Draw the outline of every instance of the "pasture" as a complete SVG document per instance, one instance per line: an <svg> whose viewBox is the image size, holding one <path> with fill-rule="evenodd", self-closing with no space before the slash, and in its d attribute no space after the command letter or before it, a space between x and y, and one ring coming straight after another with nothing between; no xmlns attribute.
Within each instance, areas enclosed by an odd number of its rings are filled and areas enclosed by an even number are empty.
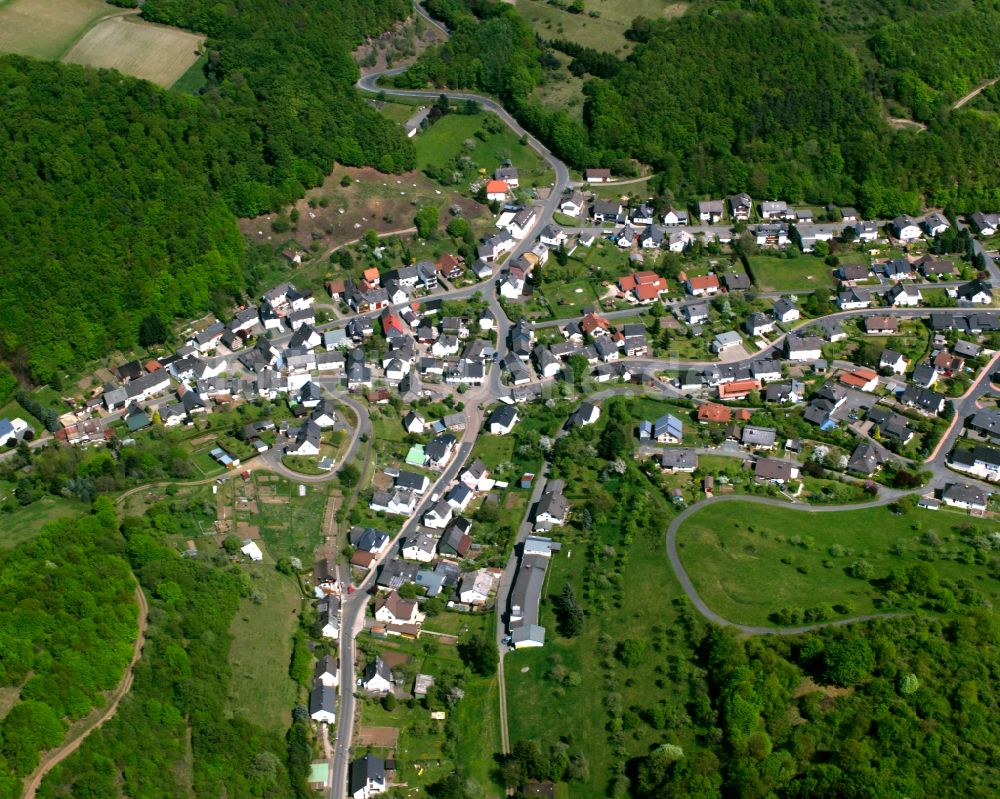
<svg viewBox="0 0 1000 799"><path fill-rule="evenodd" d="M763 291L811 291L815 289L831 289L834 285L831 267L825 264L823 259L810 254L805 254L790 258L778 257L770 255L756 255L749 258L750 266L759 289Z"/></svg>
<svg viewBox="0 0 1000 799"><path fill-rule="evenodd" d="M182 77L198 58L204 36L175 28L147 23L127 16L118 16L98 22L65 54L64 62L100 68L115 69L123 73L153 82L167 89Z"/></svg>
<svg viewBox="0 0 1000 799"><path fill-rule="evenodd" d="M103 17L121 13L121 10L100 0L18 0L11 0L4 4L0 3L0 52L14 53L49 60L58 60L69 50L82 34Z"/></svg>

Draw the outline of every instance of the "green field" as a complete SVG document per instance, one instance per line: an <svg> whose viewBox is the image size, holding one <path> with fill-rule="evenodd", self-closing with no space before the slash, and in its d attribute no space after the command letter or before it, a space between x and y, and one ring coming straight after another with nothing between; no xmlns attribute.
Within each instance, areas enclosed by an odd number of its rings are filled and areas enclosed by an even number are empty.
<svg viewBox="0 0 1000 799"><path fill-rule="evenodd" d="M599 307L598 295L592 282L586 279L580 279L572 282L544 284L541 289L542 293L548 301L548 306L553 318L567 318L579 315L585 309L594 309Z"/></svg>
<svg viewBox="0 0 1000 799"><path fill-rule="evenodd" d="M282 557L297 556L306 564L312 563L313 552L324 540L323 524L329 485L307 485L305 497L299 497L298 484L268 475L255 474L253 479L256 485L259 514L255 515L240 511L236 512L236 519L254 525L258 525L268 553L276 561ZM270 502L261 494L273 489L276 502Z"/></svg>
<svg viewBox="0 0 1000 799"><path fill-rule="evenodd" d="M9 549L32 538L39 533L44 525L58 518L75 515L88 510L89 506L75 500L48 496L44 496L29 505L22 507L18 506L14 499L14 510L10 512L0 512L0 550ZM3 482L0 486L0 498L8 496L14 488L11 484Z"/></svg>
<svg viewBox="0 0 1000 799"><path fill-rule="evenodd" d="M749 263L759 289L765 291L809 291L819 288L832 288L834 283L831 273L831 267L827 266L822 259L811 255L804 254L791 258L784 258L764 255L750 256Z"/></svg>
<svg viewBox="0 0 1000 799"><path fill-rule="evenodd" d="M498 133L486 133L484 139L477 138L476 133L483 129L486 118L484 114L466 115L454 113L441 118L414 138L417 154L417 168L422 171L432 165L436 167L454 162L462 153L467 153L474 168L485 169L489 175L507 158L520 170L520 186L525 187L533 185L546 185L552 183L552 173L537 153L528 146L520 144L518 137L506 126Z"/></svg>
<svg viewBox="0 0 1000 799"><path fill-rule="evenodd" d="M685 522L676 536L681 559L699 594L712 609L731 621L750 624L771 624L770 614L781 609L843 604L849 616L914 607L914 602L899 594L892 596L875 584L892 570L922 562L929 562L944 581L952 581L955 596L968 589L981 592L990 602L1000 596L1000 584L989 572L979 552L984 543L976 538L995 532L995 525L943 510L936 512L917 510L898 516L885 507L852 511L809 514L753 503L725 502L706 507ZM860 560L872 565L875 582L850 576L847 569Z"/></svg>
<svg viewBox="0 0 1000 799"><path fill-rule="evenodd" d="M517 9L530 22L541 37L545 39L565 38L586 46L623 55L631 50L631 45L623 35L635 17L644 16L652 19L678 16L686 10L688 4L666 0L587 0L584 14L574 14L549 4L543 0L517 0Z"/></svg>
<svg viewBox="0 0 1000 799"><path fill-rule="evenodd" d="M58 60L99 19L122 11L100 0L60 0L56 3L49 0L11 0L0 4L0 52L16 53L41 59Z"/></svg>
<svg viewBox="0 0 1000 799"><path fill-rule="evenodd" d="M182 93L195 94L207 83L204 69L208 61L208 56L207 52L199 56L196 60L185 72L171 87L171 89Z"/></svg>
<svg viewBox="0 0 1000 799"><path fill-rule="evenodd" d="M246 570L252 578L253 597L243 599L230 627L232 639L229 655L231 671L229 706L233 715L242 716L270 730L283 733L290 724L292 710L296 702L296 686L289 676L289 665L292 647L292 637L297 625L301 601L296 581L275 571L273 564L260 563L247 566Z"/></svg>

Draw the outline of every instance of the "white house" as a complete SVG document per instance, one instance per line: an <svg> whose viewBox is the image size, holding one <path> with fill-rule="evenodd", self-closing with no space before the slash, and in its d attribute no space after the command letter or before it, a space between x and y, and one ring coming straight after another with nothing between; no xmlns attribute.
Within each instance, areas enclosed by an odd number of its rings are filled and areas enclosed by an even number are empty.
<svg viewBox="0 0 1000 799"><path fill-rule="evenodd" d="M418 624L422 622L424 615L419 612L418 603L414 600L403 600L396 591L391 591L388 595L376 601L375 609L375 619L383 623Z"/></svg>
<svg viewBox="0 0 1000 799"><path fill-rule="evenodd" d="M402 557L406 560L412 560L425 563L433 561L436 548L436 540L425 534L421 533L407 539L402 546L401 553Z"/></svg>
<svg viewBox="0 0 1000 799"><path fill-rule="evenodd" d="M575 192L569 197L562 200L559 207L561 213L574 217L579 216L585 208L586 202L585 195L581 192Z"/></svg>
<svg viewBox="0 0 1000 799"><path fill-rule="evenodd" d="M494 435L504 435L509 434L517 423L519 419L517 412L512 406L506 405L501 405L494 410L491 414L488 421L488 428L490 433Z"/></svg>
<svg viewBox="0 0 1000 799"><path fill-rule="evenodd" d="M886 295L888 300L893 307L916 307L922 302L922 295L919 288L912 285L900 283L895 283L889 290Z"/></svg>
<svg viewBox="0 0 1000 799"><path fill-rule="evenodd" d="M453 513L451 506L443 499L438 501L424 514L423 520L424 526L434 529L444 529L452 519Z"/></svg>
<svg viewBox="0 0 1000 799"><path fill-rule="evenodd" d="M685 210L678 210L668 206L662 217L662 223L666 226L688 225L688 212Z"/></svg>
<svg viewBox="0 0 1000 799"><path fill-rule="evenodd" d="M351 799L367 799L385 792L387 785L385 770L385 762L376 756L369 753L351 763L348 776L348 791ZM339 790L343 790L342 785Z"/></svg>
<svg viewBox="0 0 1000 799"><path fill-rule="evenodd" d="M909 243L922 237L922 232L919 222L915 219L907 215L900 215L891 221L889 225L891 231L894 237L904 243Z"/></svg>
<svg viewBox="0 0 1000 799"><path fill-rule="evenodd" d="M336 689L319 683L315 685L310 694L309 705L310 716L315 722L331 724L335 723L336 697Z"/></svg>
<svg viewBox="0 0 1000 799"><path fill-rule="evenodd" d="M786 351L787 359L791 361L803 361L816 360L820 358L822 354L821 349L824 342L821 338L814 336L796 337L798 336L789 336L786 340Z"/></svg>
<svg viewBox="0 0 1000 799"><path fill-rule="evenodd" d="M368 663L365 669L361 683L362 687L369 693L388 693L392 687L392 676L389 668L380 656L376 656L373 660Z"/></svg>
<svg viewBox="0 0 1000 799"><path fill-rule="evenodd" d="M484 568L473 572L468 572L463 575L459 584L459 599L463 604L476 605L483 605L488 601L494 582L493 575Z"/></svg>
<svg viewBox="0 0 1000 799"><path fill-rule="evenodd" d="M257 543L251 540L246 540L240 550L240 551L251 559L251 561L258 562L263 561L263 554Z"/></svg>

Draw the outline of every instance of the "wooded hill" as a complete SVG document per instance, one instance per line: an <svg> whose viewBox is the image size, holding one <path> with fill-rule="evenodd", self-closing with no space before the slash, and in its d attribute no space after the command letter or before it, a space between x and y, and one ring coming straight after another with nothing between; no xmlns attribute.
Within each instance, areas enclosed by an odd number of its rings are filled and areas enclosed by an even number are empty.
<svg viewBox="0 0 1000 799"><path fill-rule="evenodd" d="M632 158L653 167L680 199L742 191L799 202L859 204L867 214L885 216L917 211L923 203L966 210L1000 207L1000 169L993 155L1000 144L1000 118L968 109L950 111L950 103L998 70L1000 10L989 4L959 4L946 11L936 2L884 4L854 0L849 14L839 4L800 0L745 2L696 2L680 17L658 20L636 18L628 35L637 45L616 70L605 53L587 52L561 41L520 46L504 53L491 46L491 31L501 28L519 32L518 42L527 41L526 23L509 4L474 0L429 0L428 8L456 31L449 42L425 52L416 67L398 79L403 86L426 83L475 88L499 95L558 155L578 168L603 164L626 174ZM558 70L550 45L572 55L571 72L588 75L582 124L565 110L543 108L530 96L539 79L538 64ZM892 130L886 117L894 112L928 122L928 130Z"/></svg>
<svg viewBox="0 0 1000 799"><path fill-rule="evenodd" d="M257 215L301 196L307 186L317 185L335 162L399 172L414 166L414 150L396 124L374 112L352 88L358 73L349 53L364 37L382 31L411 11L406 0L307 0L293 4L269 0L229 7L202 1L149 0L142 12L147 19L208 32L207 88L197 97L172 93L121 75L9 56L0 57L0 162L5 178L0 189L0 207L7 231L0 242L0 303L0 356L34 380L48 382L63 369L137 343L142 320L151 316L163 322L208 311L223 312L237 295L254 286L253 261L237 230L235 216Z"/></svg>

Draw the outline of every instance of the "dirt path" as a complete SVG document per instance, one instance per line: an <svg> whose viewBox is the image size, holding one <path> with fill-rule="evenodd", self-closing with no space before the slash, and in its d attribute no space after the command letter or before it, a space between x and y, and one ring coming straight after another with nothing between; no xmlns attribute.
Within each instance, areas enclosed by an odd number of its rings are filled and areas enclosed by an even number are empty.
<svg viewBox="0 0 1000 799"><path fill-rule="evenodd" d="M952 110L957 110L963 106L983 91L996 83L1000 80L1000 76L991 79L983 83L979 86L965 95L953 104Z"/></svg>
<svg viewBox="0 0 1000 799"><path fill-rule="evenodd" d="M890 126L896 129L915 129L919 131L923 131L927 129L927 125L923 123L907 118L887 117Z"/></svg>
<svg viewBox="0 0 1000 799"><path fill-rule="evenodd" d="M44 755L38 767L28 779L22 795L23 799L33 799L45 775L61 762L75 752L87 737L114 716L121 700L129 691L132 685L135 667L145 642L148 614L148 604L140 586L136 585L135 594L139 610L138 629L132 658L121 681L109 698L108 704L103 708L95 710L83 722L82 726L71 739L65 742L58 748L50 751Z"/></svg>

